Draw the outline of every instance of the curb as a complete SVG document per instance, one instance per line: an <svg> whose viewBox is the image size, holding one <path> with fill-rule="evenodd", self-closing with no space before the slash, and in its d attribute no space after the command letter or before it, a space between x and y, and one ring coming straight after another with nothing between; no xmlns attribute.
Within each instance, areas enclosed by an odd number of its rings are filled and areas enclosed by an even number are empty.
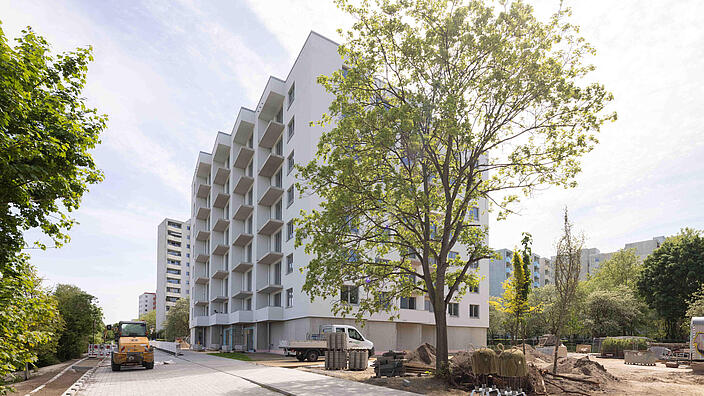
<svg viewBox="0 0 704 396"><path fill-rule="evenodd" d="M105 357L99 361L97 365L90 369L85 372L81 377L62 394L62 396L71 396L75 395L80 391L84 389L87 381L95 372L101 365L106 358Z"/></svg>

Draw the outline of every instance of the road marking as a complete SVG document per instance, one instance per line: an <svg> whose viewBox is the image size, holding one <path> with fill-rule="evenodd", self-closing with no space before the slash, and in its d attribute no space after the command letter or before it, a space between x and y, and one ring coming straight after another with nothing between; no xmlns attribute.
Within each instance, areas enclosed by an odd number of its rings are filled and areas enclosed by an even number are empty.
<svg viewBox="0 0 704 396"><path fill-rule="evenodd" d="M50 379L46 382L30 392L24 395L28 396L37 392L44 388L45 386L54 381L75 365L87 359L89 357L86 357L74 363L70 364L64 369L59 373Z"/></svg>

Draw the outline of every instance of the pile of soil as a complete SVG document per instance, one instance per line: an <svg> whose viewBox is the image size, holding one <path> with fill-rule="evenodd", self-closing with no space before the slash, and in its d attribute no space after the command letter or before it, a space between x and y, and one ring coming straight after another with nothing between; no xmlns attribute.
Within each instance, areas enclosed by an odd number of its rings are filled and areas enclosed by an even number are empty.
<svg viewBox="0 0 704 396"><path fill-rule="evenodd" d="M536 350L533 346L526 344L525 347L526 362L533 362L539 365L550 362L552 362L552 356ZM523 351L523 345L518 345L517 348Z"/></svg>
<svg viewBox="0 0 704 396"><path fill-rule="evenodd" d="M472 352L460 351L455 353L450 361L450 366L452 370L461 370L467 372L472 372Z"/></svg>
<svg viewBox="0 0 704 396"><path fill-rule="evenodd" d="M544 364L540 366L533 362L529 363L528 368L530 381L535 391L551 394L556 393L568 393L585 394L585 392L590 392L599 391L611 384L619 380L607 371L600 363L590 360L588 356L580 358L574 358L570 357L558 359L557 371L557 375L552 374L552 364Z"/></svg>
<svg viewBox="0 0 704 396"><path fill-rule="evenodd" d="M406 356L407 362L413 365L418 365L432 367L434 368L436 364L436 351L435 347L427 343L424 343L418 347L413 351L409 352Z"/></svg>

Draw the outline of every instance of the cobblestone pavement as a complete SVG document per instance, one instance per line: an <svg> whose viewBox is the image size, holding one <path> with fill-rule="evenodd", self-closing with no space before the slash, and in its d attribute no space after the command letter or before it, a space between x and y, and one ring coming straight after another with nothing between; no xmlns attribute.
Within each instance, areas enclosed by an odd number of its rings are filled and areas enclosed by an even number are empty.
<svg viewBox="0 0 704 396"><path fill-rule="evenodd" d="M181 359L160 351L156 351L155 356L156 363L154 369L148 370L141 367L125 368L118 372L112 372L108 358L88 382L86 387L79 395L103 396L164 395L172 396L191 395L280 395L233 375L189 361ZM168 360L171 364L162 364Z"/></svg>

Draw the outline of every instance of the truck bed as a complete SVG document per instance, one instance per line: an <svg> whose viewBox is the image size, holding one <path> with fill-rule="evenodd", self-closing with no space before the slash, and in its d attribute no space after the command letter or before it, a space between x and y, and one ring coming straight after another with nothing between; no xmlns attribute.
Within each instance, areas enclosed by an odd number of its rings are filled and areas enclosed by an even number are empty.
<svg viewBox="0 0 704 396"><path fill-rule="evenodd" d="M282 340L279 346L280 348L295 349L326 349L328 343L324 340Z"/></svg>

